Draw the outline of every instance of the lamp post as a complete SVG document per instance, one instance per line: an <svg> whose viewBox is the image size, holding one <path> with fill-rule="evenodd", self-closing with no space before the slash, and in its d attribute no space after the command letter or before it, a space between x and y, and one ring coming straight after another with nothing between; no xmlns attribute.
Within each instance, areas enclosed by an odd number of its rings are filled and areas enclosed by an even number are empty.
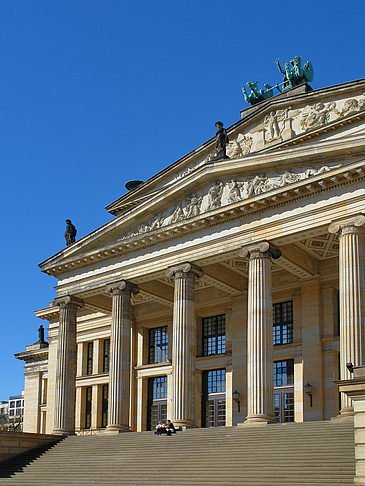
<svg viewBox="0 0 365 486"><path fill-rule="evenodd" d="M237 401L238 407L238 413L240 413L240 394L236 389L232 394L233 399L236 403Z"/></svg>
<svg viewBox="0 0 365 486"><path fill-rule="evenodd" d="M309 380L305 386L304 385L304 390L306 394L310 397L310 407L312 407L312 386L309 382Z"/></svg>

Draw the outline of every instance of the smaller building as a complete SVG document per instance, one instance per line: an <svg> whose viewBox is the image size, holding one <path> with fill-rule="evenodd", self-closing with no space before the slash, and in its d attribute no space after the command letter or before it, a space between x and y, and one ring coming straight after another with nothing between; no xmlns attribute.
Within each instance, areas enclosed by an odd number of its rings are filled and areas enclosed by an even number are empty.
<svg viewBox="0 0 365 486"><path fill-rule="evenodd" d="M9 428L13 428L17 430L22 430L23 423L24 409L24 391L22 391L20 395L13 395L9 396L8 407L8 418Z"/></svg>

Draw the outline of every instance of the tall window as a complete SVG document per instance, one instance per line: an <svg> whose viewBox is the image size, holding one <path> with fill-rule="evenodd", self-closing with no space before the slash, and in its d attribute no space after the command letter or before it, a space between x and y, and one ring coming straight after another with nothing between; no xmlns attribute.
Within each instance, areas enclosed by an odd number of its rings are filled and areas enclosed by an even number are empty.
<svg viewBox="0 0 365 486"><path fill-rule="evenodd" d="M105 339L103 343L103 373L109 373L110 352L110 339Z"/></svg>
<svg viewBox="0 0 365 486"><path fill-rule="evenodd" d="M93 371L93 342L89 342L88 344L87 342L87 359L86 374L88 375L92 375Z"/></svg>
<svg viewBox="0 0 365 486"><path fill-rule="evenodd" d="M86 387L86 392L85 411L85 428L87 429L91 428L91 423L92 403L92 387L90 386L91 387Z"/></svg>
<svg viewBox="0 0 365 486"><path fill-rule="evenodd" d="M288 360L276 361L274 363L274 387L278 387L291 386L294 384L294 363L292 358Z"/></svg>
<svg viewBox="0 0 365 486"><path fill-rule="evenodd" d="M102 386L102 428L106 428L106 427L108 423L108 384L106 384Z"/></svg>
<svg viewBox="0 0 365 486"><path fill-rule="evenodd" d="M155 328L149 330L149 363L155 363L166 362L168 359L168 335L167 326Z"/></svg>
<svg viewBox="0 0 365 486"><path fill-rule="evenodd" d="M202 324L203 328L203 355L206 356L225 353L226 336L225 335L225 315L224 314L211 317L203 318Z"/></svg>
<svg viewBox="0 0 365 486"><path fill-rule="evenodd" d="M273 345L279 345L288 344L293 342L293 301L288 301L286 302L278 303L273 305Z"/></svg>

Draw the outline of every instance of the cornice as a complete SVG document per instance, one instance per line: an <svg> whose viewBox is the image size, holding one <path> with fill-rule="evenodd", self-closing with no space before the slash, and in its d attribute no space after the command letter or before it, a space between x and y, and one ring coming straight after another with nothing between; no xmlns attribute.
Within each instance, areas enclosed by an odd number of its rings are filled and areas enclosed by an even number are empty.
<svg viewBox="0 0 365 486"><path fill-rule="evenodd" d="M51 261L41 269L50 275L56 276L74 269L81 268L105 261L159 244L193 234L228 222L236 220L248 215L258 215L268 210L274 209L342 187L365 180L365 159L355 162L296 183L290 184L235 203L221 207L217 209L186 220L165 226L159 229L108 245L100 249L83 254L82 258L78 256L66 260L61 264L56 264ZM48 312L53 313L53 310L45 309L37 313ZM319 158L321 154L317 152L315 157ZM49 318L38 315L42 318Z"/></svg>
<svg viewBox="0 0 365 486"><path fill-rule="evenodd" d="M25 360L23 361L27 362L31 361L37 358L37 360L41 360L48 359L48 354L49 348L43 348L39 350L34 350L18 353L14 355L16 359Z"/></svg>

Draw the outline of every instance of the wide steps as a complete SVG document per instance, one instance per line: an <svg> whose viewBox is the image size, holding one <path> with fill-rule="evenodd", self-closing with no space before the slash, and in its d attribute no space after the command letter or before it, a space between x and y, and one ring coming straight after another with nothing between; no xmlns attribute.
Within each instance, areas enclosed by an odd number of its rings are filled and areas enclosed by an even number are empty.
<svg viewBox="0 0 365 486"><path fill-rule="evenodd" d="M310 423L243 427L225 427L213 429L192 429L170 436L156 436L151 432L78 436L68 437L8 478L11 467L3 466L0 485L45 486L79 485L178 486L225 486L246 485L271 486L288 485L292 486L317 485L345 486L352 485L355 472L353 423L333 422L308 422Z"/></svg>

